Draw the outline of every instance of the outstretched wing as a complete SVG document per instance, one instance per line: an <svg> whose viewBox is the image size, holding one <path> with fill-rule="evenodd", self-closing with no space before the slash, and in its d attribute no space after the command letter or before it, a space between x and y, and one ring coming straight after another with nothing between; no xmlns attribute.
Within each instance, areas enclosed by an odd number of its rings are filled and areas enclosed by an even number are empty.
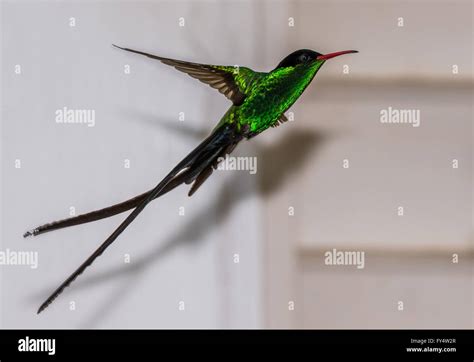
<svg viewBox="0 0 474 362"><path fill-rule="evenodd" d="M163 63L174 67L178 70L187 74L216 89L223 94L237 106L241 104L245 98L248 87L255 74L251 69L245 67L229 66L208 65L189 62L162 57L139 51L127 48L120 47L113 44L114 47L127 51L147 56L148 57L159 60Z"/></svg>

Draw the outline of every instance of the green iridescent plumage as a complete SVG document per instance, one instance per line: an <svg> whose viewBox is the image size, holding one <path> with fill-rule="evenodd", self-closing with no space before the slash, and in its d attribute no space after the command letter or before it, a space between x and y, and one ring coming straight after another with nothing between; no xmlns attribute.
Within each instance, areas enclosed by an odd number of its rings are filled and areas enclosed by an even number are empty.
<svg viewBox="0 0 474 362"><path fill-rule="evenodd" d="M151 201L165 194L182 184L192 184L189 195L193 195L212 173L224 156L231 153L243 138L252 138L270 127L283 123L286 119L284 113L299 98L326 60L342 54L351 53L356 51L347 51L323 55L313 51L304 49L294 52L282 60L275 69L268 73L256 72L246 67L220 66L194 63L166 58L126 48L116 47L121 49L146 56L160 61L190 75L216 89L231 100L233 104L207 138L190 153L157 185L151 190L121 203L102 209L43 225L26 232L24 236L31 236L70 226L81 224L109 217L128 210L134 209L119 226L81 266L64 281L39 308L38 313L45 309L67 287L112 243Z"/></svg>
<svg viewBox="0 0 474 362"><path fill-rule="evenodd" d="M192 76L218 90L229 98L234 103L216 126L214 130L226 124L234 125L236 132L240 133L243 137L250 138L279 123L284 113L299 97L311 81L317 72L324 63L326 59L316 59L319 53L307 50L301 50L290 55L276 68L270 72L256 72L246 67L199 64L166 58L127 48L116 47L121 49L146 56L160 61ZM304 61L300 60L301 56L305 57Z"/></svg>
<svg viewBox="0 0 474 362"><path fill-rule="evenodd" d="M239 129L245 129L248 125L251 136L253 136L275 125L281 118L285 111L289 109L299 97L312 80L324 61L318 61L307 65L303 64L292 67L280 68L268 73L254 73L253 80L250 86L245 89L246 98L240 106L232 106L220 122L220 124L237 122Z"/></svg>

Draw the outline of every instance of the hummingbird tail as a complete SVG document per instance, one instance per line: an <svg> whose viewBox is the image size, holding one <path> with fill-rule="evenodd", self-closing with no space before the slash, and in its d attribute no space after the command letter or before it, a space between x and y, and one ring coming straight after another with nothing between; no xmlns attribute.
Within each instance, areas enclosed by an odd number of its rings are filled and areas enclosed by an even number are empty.
<svg viewBox="0 0 474 362"><path fill-rule="evenodd" d="M68 227L96 221L122 213L135 207L149 195L151 190L117 204L104 208L76 216L51 222L37 227L24 233L23 237L35 236L52 231ZM161 196L175 188L178 184L174 183L170 183L156 198Z"/></svg>
<svg viewBox="0 0 474 362"><path fill-rule="evenodd" d="M111 206L69 218L58 220L45 224L39 226L24 233L23 237L35 236L52 231L68 227L96 221L122 213L135 207L148 197L152 190L146 192L122 202ZM201 158L197 158L192 171L190 170L181 176L176 178L167 184L167 185L155 198L162 196L180 185L184 182L188 184L194 181L188 195L192 196L203 183L212 173L213 169L205 161L207 156L212 155L212 151L216 152L221 146L217 146L216 139L213 139L212 142L208 140L207 147L202 147ZM231 144L220 152L224 155L231 152L237 143ZM217 167L218 158L222 156L220 154L213 158L212 166ZM217 138L224 144L223 140L225 136L216 137L216 134L213 138Z"/></svg>
<svg viewBox="0 0 474 362"><path fill-rule="evenodd" d="M199 145L174 168L154 189L131 200L141 199L134 209L104 242L47 298L39 308L37 313L41 313L45 309L89 266L107 249L149 203L154 199L182 183L193 184L189 193L190 197L210 175L222 156L231 152L242 138L242 136L236 132L232 125L226 125L219 128L215 131Z"/></svg>

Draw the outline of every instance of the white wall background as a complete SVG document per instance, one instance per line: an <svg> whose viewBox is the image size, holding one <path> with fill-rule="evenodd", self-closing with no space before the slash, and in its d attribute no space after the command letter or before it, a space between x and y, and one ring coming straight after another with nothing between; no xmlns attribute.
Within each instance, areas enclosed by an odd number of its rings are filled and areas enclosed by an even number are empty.
<svg viewBox="0 0 474 362"><path fill-rule="evenodd" d="M111 48L114 43L191 61L259 65L259 57L251 3L220 5L210 2L46 2L2 2L2 92L3 209L2 249L38 251L40 268L2 266L2 327L7 328L200 328L256 327L262 325L259 219L259 202L254 191L257 179L245 172L230 175L220 171L191 199L186 196L188 190L181 188L149 206L111 248L102 256L43 314L36 316L36 309L52 290L76 268L123 219L124 215L92 224L59 231L32 239L22 239L22 233L33 226L66 216L73 205L78 214L121 201L151 188L212 129L230 104L218 92L160 63ZM96 113L96 126L55 124L55 111L64 107L94 109ZM243 20L245 24L239 36L233 31ZM252 145L246 145L238 153L252 153ZM178 17L185 17L186 27L178 27ZM185 312L177 310L179 301L185 301ZM131 254L131 264L124 264L124 254ZM22 66L21 76L14 73L16 63ZM76 311L69 311L69 301L76 302ZM124 74L125 64L131 66L131 75ZM14 167L15 159L21 159L21 170ZM178 121L179 112L185 112L185 122ZM69 27L70 17L75 17L76 27ZM124 169L124 159L131 161L130 169ZM241 257L238 265L233 260L236 252ZM246 42L237 43L237 36L246 38ZM180 207L185 207L185 216L179 216Z"/></svg>

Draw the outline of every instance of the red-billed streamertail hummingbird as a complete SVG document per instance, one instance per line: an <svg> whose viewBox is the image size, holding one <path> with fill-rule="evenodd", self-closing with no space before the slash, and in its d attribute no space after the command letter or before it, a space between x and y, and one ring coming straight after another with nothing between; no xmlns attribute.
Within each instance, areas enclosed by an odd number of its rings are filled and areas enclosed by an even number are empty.
<svg viewBox="0 0 474 362"><path fill-rule="evenodd" d="M192 184L188 195L192 196L211 174L219 162L225 155L230 154L241 140L252 138L270 127L275 127L288 120L284 114L302 94L326 60L345 54L358 52L353 50L324 54L305 49L296 51L285 57L271 72L257 72L245 67L208 65L194 63L167 58L113 45L117 48L156 59L209 85L223 94L233 103L209 136L192 151L156 186L151 190L121 203L106 208L39 226L25 233L24 237L35 235L66 227L94 221L115 215L133 208L134 209L118 227L89 258L56 289L38 309L38 314L42 311L93 262L96 258L102 254L152 200L161 196L182 184Z"/></svg>

